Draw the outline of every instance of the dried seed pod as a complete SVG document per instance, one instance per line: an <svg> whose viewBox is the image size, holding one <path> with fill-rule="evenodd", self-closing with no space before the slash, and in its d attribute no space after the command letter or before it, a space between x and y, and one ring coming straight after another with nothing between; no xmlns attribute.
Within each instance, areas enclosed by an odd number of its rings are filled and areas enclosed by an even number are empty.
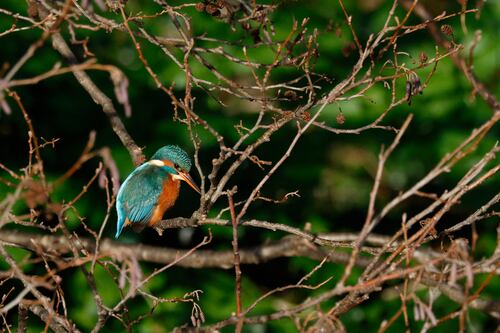
<svg viewBox="0 0 500 333"><path fill-rule="evenodd" d="M219 9L216 5L212 4L207 4L205 7L206 12L211 15L214 16L218 16L220 14L220 10Z"/></svg>
<svg viewBox="0 0 500 333"><path fill-rule="evenodd" d="M417 75L416 79L413 84L413 92L412 90L413 95L417 94L423 94L423 88L420 81L419 77Z"/></svg>
<svg viewBox="0 0 500 333"><path fill-rule="evenodd" d="M341 111L336 117L336 119L337 123L342 125L343 124L344 124L346 119L345 118L344 114Z"/></svg>
<svg viewBox="0 0 500 333"><path fill-rule="evenodd" d="M356 49L355 43L351 42L350 43L344 46L341 51L344 57L348 57L351 53L352 51Z"/></svg>
<svg viewBox="0 0 500 333"><path fill-rule="evenodd" d="M441 26L441 29L440 27L442 33L448 36L452 36L453 34L453 30L451 26L446 24L445 24Z"/></svg>
<svg viewBox="0 0 500 333"><path fill-rule="evenodd" d="M423 88L419 77L415 72L411 71L408 75L407 77L405 93L405 98L407 101L410 106L411 104L411 97L417 94L423 94Z"/></svg>
<svg viewBox="0 0 500 333"><path fill-rule="evenodd" d="M201 2L200 2L195 5L195 9L200 12L201 12L205 11L206 5L205 3Z"/></svg>
<svg viewBox="0 0 500 333"><path fill-rule="evenodd" d="M340 26L335 29L335 33L336 37L340 38L341 36L342 38L342 33L343 33L342 29Z"/></svg>
<svg viewBox="0 0 500 333"><path fill-rule="evenodd" d="M298 96L297 98L297 93L295 91L291 90L287 90L284 94L285 97L292 101L293 101L297 100Z"/></svg>
<svg viewBox="0 0 500 333"><path fill-rule="evenodd" d="M305 122L309 122L311 119L311 115L308 111L304 111L299 115Z"/></svg>
<svg viewBox="0 0 500 333"><path fill-rule="evenodd" d="M38 12L37 5L35 1L28 1L28 14L30 17L35 19L38 18Z"/></svg>
<svg viewBox="0 0 500 333"><path fill-rule="evenodd" d="M423 89L420 80L419 76L414 72L411 72L409 76L409 80L411 81L412 85L412 95L414 95L418 93L421 94L423 94Z"/></svg>
<svg viewBox="0 0 500 333"><path fill-rule="evenodd" d="M426 53L422 51L419 56L419 59L422 64L427 62L428 58L428 57Z"/></svg>
<svg viewBox="0 0 500 333"><path fill-rule="evenodd" d="M412 89L413 91L412 84L409 80L406 81L405 98L408 103L408 105L411 105Z"/></svg>
<svg viewBox="0 0 500 333"><path fill-rule="evenodd" d="M220 8L222 8L226 7L227 4L226 3L224 0L217 0L215 1L216 5Z"/></svg>

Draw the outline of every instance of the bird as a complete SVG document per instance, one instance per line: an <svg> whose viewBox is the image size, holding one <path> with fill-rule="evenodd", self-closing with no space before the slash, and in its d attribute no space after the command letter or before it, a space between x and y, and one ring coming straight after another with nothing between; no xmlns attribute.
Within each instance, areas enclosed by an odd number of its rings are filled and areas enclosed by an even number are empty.
<svg viewBox="0 0 500 333"><path fill-rule="evenodd" d="M124 228L130 225L134 231L140 232L147 226L152 227L161 220L165 212L174 205L179 195L180 186L181 180L190 185L195 191L201 194L201 191L189 174L192 164L188 154L181 147L174 145L166 145L156 151L150 160L137 167L125 180L119 189L116 201L117 219L117 227L115 238L118 239Z"/></svg>

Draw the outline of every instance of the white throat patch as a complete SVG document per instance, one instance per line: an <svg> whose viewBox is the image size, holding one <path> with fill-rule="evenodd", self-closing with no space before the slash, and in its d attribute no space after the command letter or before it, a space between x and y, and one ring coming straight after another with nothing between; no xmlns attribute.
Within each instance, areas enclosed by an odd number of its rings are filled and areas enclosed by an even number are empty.
<svg viewBox="0 0 500 333"><path fill-rule="evenodd" d="M161 167L165 166L165 163L163 161L159 160L150 160L148 163L154 166Z"/></svg>
<svg viewBox="0 0 500 333"><path fill-rule="evenodd" d="M176 174L173 174L171 175L174 180L183 180L183 179L180 175Z"/></svg>

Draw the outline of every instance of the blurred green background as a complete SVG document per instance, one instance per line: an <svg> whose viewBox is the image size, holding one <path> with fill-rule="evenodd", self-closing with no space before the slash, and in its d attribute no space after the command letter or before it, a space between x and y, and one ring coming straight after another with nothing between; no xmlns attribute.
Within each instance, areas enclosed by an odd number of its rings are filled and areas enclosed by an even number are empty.
<svg viewBox="0 0 500 333"><path fill-rule="evenodd" d="M278 205L260 201L253 204L246 217L301 227L310 221L313 232L356 232L361 229L377 164L377 157L382 144L389 145L395 134L374 128L359 135L338 135L312 127L301 139L291 156L263 188L263 195L276 198L298 189L300 196ZM403 105L390 112L383 124L399 127L410 111L414 118L402 142L389 159L377 203L377 208L420 179L448 152L491 116L492 110L478 97L472 99L470 85L448 58L438 63L437 70L423 94L415 97L411 106ZM129 155L114 133L101 109L78 84L71 74L51 78L36 85L16 88L33 122L36 132L45 139L60 138L53 148L45 148L42 153L48 178L54 180L66 171L79 156L92 129L97 133L96 147L110 147L123 180L134 167ZM128 131L148 156L164 144L177 144L193 152L186 126L172 120L172 106L168 96L158 90L140 61L127 33L77 30L77 39L89 38L88 47L101 64L113 64L122 70L130 80L129 93L133 116L126 118L119 103L114 101ZM285 38L294 21L309 17L308 30L319 29L319 56L313 71L329 76L334 82L325 84L323 92L346 77L356 59L356 52L346 52L352 40L337 1L284 1L271 15L278 39ZM203 290L199 303L209 324L226 318L235 310L233 269L189 269L174 267L152 280L146 289L161 297L180 297L193 290ZM453 27L455 40L469 47L476 29L482 30L482 38L475 50L474 71L482 82L497 96L499 92L498 35L500 7L495 1L485 3L478 20L473 13L467 16L468 35L463 34L458 16L445 22ZM296 282L318 263L306 258L277 259L259 266L243 265L243 303L247 306L268 290ZM333 127L355 128L372 122L390 103L390 92L379 83L366 94L370 97L329 106L320 119ZM236 142L238 134L234 127L241 120L249 127L255 120L258 106L230 99L228 108L223 108L205 93L194 88L195 110L225 137L227 145ZM0 162L15 171L25 167L28 159L27 128L21 113L11 98L6 98L14 113L10 115L0 112ZM82 330L91 330L97 318L94 300L80 269L64 271L63 282L70 316ZM373 294L371 299L340 318L349 332L377 330L382 318L389 318L401 307L398 295ZM362 42L382 27L392 2L359 0L345 3ZM171 303L162 305L137 325L137 332L164 332L190 321L191 307L190 303ZM121 241L189 249L207 234L207 228L197 228L190 234L185 230L169 230L161 237L149 229L138 235L127 231ZM251 37L239 27L231 32L227 23L189 7L182 11L191 18L193 34L231 40L242 40L251 46ZM468 216L498 192L500 181L498 176L467 195L439 224L440 230ZM475 161L491 148L499 138L497 125L481 143L476 152L459 163L451 172L440 177L425 188L427 192L440 193L454 185ZM166 87L176 82L176 96L183 96L184 74L155 46L141 42L145 56ZM12 66L41 35L41 31L29 30L0 37L0 66ZM95 184L75 206L90 227L98 231L106 212L106 193ZM425 30L398 40L399 50L410 55L399 59L411 67L416 67L421 51L433 57L435 42ZM85 164L71 179L55 190L51 202L67 202L77 195L93 174L98 164L97 159ZM47 42L20 71L16 78L29 78L43 73L62 60ZM309 295L324 292L328 286L314 291L293 290L268 298L250 314L268 313L300 302ZM275 161L285 152L297 129L289 125L272 136L272 141L256 150L261 159ZM228 185L238 185L239 192L235 200L245 198L266 172L251 163L245 163ZM429 200L414 198L394 210L374 232L389 235L399 228L401 214L419 212ZM474 254L477 259L490 255L495 247L497 221L491 218L478 223L479 238ZM283 233L240 227L240 246L249 247L283 237ZM179 201L167 216L189 216L199 205L197 194L184 186ZM108 273L101 269L95 274L106 305L113 306L120 296ZM219 57L212 55L206 57L224 74L238 82L251 74L242 66L231 64ZM206 132L197 129L203 140L200 157L205 173L210 170L211 160L218 155L218 144ZM175 29L167 16L143 21L145 29L161 36L176 37ZM282 332L296 330L292 320L285 319L262 325L245 326L246 332ZM212 226L212 249L231 249L231 228ZM469 332L484 332L495 325L489 317L471 309ZM133 1L127 3L127 12L150 14L162 10L154 1ZM334 275L334 281L344 271L341 265L327 264L311 278L311 285ZM422 1L436 15L445 10L450 13L460 10L458 1ZM114 98L113 86L107 73L91 71L90 76L106 94ZM137 296L128 306L131 318L147 313L152 305ZM443 316L459 307L442 296L434 305L435 315ZM2 0L0 7L27 15L27 6L24 1ZM272 53L262 47L248 51L252 58L264 63L272 62ZM190 66L200 79L214 80L213 75L193 60ZM499 298L500 282L497 276L486 290L485 295ZM88 237L75 213L69 221L69 227ZM458 319L440 325L435 331L457 331ZM294 76L290 71L275 71L272 82L279 82ZM13 22L13 18L0 14L0 32L7 30ZM118 331L122 326L116 319L109 319L105 330ZM113 237L115 212L105 231L105 237ZM405 329L402 316L389 331L400 332ZM29 331L38 332L43 324L32 318ZM241 57L241 47L225 46L227 52ZM0 200L13 189L0 183ZM222 198L210 213L214 215L227 204ZM159 266L141 263L145 275ZM26 206L20 201L15 208L19 214L28 212ZM17 259L27 254L23 250L9 249ZM335 121L341 109L346 119L343 125ZM422 322L412 321L412 330L420 330ZM106 12L106 16L121 21L118 13ZM400 80L398 94L404 96L404 80ZM417 72L424 79L431 69L427 68ZM470 228L457 235L470 239ZM73 45L74 51L82 57L82 46ZM44 267L34 266L27 271L33 274ZM17 320L15 312L8 317L14 324ZM325 303L324 309L335 304L333 300ZM397 15L404 18L404 12L398 7ZM5 172L0 172L0 178L10 178ZM409 25L420 21L412 16ZM2 261L2 269L9 267Z"/></svg>

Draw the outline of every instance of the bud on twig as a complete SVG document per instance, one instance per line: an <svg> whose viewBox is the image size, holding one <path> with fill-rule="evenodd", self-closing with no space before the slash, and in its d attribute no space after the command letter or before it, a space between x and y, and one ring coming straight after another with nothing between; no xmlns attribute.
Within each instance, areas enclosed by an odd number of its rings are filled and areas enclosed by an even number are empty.
<svg viewBox="0 0 500 333"><path fill-rule="evenodd" d="M453 36L453 30L451 26L447 24L445 24L441 26L441 32L446 35L449 36Z"/></svg>
<svg viewBox="0 0 500 333"><path fill-rule="evenodd" d="M419 56L420 63L423 64L427 62L428 58L427 54L426 53L422 51Z"/></svg>
<svg viewBox="0 0 500 333"><path fill-rule="evenodd" d="M341 125L345 123L345 117L343 113L341 111L336 117L336 119L337 123Z"/></svg>

